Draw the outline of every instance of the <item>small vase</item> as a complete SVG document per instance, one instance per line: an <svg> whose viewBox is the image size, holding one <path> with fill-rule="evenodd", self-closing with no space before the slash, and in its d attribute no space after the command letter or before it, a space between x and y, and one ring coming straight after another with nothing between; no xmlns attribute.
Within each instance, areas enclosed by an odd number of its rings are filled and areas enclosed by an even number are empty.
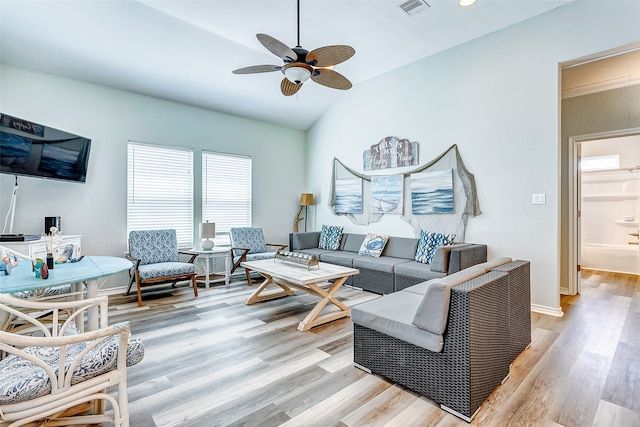
<svg viewBox="0 0 640 427"><path fill-rule="evenodd" d="M47 253L46 261L47 267L50 270L54 268L54 261L53 254L51 253Z"/></svg>

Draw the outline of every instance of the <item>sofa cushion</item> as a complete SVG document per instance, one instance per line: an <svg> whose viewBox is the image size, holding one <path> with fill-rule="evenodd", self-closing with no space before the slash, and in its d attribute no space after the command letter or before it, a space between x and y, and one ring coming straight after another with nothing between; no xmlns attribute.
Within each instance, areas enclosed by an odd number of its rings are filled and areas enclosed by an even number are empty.
<svg viewBox="0 0 640 427"><path fill-rule="evenodd" d="M475 271L469 271L467 275L454 275L430 281L420 304L417 309L413 320L413 324L418 327L426 330L435 334L443 334L446 328L448 317L451 288L486 273L484 269L475 267L463 270L465 271L473 269ZM400 292L407 292L406 290Z"/></svg>
<svg viewBox="0 0 640 427"><path fill-rule="evenodd" d="M320 255L328 252L327 250L316 248L307 248L305 249L299 249L294 251L297 253L302 253L311 255L315 255L317 259L320 259Z"/></svg>
<svg viewBox="0 0 640 427"><path fill-rule="evenodd" d="M462 270L451 275L429 280L403 289L403 291L410 292L422 295L425 295L427 289L431 284L432 282L441 281L445 279L450 282L460 284L479 276L487 272L485 268L476 265L463 270Z"/></svg>
<svg viewBox="0 0 640 427"><path fill-rule="evenodd" d="M398 258L404 258L408 260L413 260L416 252L419 239L415 238L395 237L390 237L385 247L383 252L383 256L386 256Z"/></svg>
<svg viewBox="0 0 640 427"><path fill-rule="evenodd" d="M435 352L441 352L443 347L443 336L419 328L412 324L413 316L421 301L421 295L404 292L395 292L374 300L354 306L351 310L352 321L357 324Z"/></svg>
<svg viewBox="0 0 640 427"><path fill-rule="evenodd" d="M359 255L355 252L337 251L331 251L320 254L320 261L343 266L353 267L353 260Z"/></svg>
<svg viewBox="0 0 640 427"><path fill-rule="evenodd" d="M430 264L435 253L436 247L452 244L456 234L446 234L424 231L426 230L420 230L420 239L415 256L415 261Z"/></svg>
<svg viewBox="0 0 640 427"><path fill-rule="evenodd" d="M397 275L401 275L410 277L414 277L425 280L442 277L446 276L446 273L437 272L430 269L430 266L416 261L408 261L408 262L396 265L393 272Z"/></svg>
<svg viewBox="0 0 640 427"><path fill-rule="evenodd" d="M342 244L340 250L345 251L353 252L358 253L366 235L362 234L346 233L344 236Z"/></svg>
<svg viewBox="0 0 640 427"><path fill-rule="evenodd" d="M383 250L389 239L389 235L380 235L373 233L368 233L365 237L357 254L372 257L380 257Z"/></svg>
<svg viewBox="0 0 640 427"><path fill-rule="evenodd" d="M375 258L367 256L358 256L353 259L353 268L364 268L372 270L385 272L392 273L394 272L394 267L400 264L406 263L411 261L401 258L397 258L385 256L379 258Z"/></svg>
<svg viewBox="0 0 640 427"><path fill-rule="evenodd" d="M318 248L323 249L330 250L334 251L339 249L343 230L343 226L331 226L323 225L319 237Z"/></svg>
<svg viewBox="0 0 640 427"><path fill-rule="evenodd" d="M432 261L430 265L431 270L443 273L447 273L449 266L450 254L452 250L462 248L470 245L471 244L459 243L452 243L451 245L441 246L437 247L434 254Z"/></svg>

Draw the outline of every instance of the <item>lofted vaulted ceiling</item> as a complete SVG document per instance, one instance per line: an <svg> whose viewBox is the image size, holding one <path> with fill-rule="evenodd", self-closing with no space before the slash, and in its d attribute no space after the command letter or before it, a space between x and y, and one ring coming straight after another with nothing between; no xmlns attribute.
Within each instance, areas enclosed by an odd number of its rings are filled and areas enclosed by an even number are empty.
<svg viewBox="0 0 640 427"><path fill-rule="evenodd" d="M266 50L256 39L256 33L265 33L293 47L296 43L296 1L246 0L90 0L0 0L0 60L7 64L254 119L303 130L307 129L345 92L307 83L297 95L285 98L280 92L280 72L249 75L234 75L231 70L255 64L282 64L281 60ZM431 55L546 12L573 0L479 0L471 7L461 8L455 0L427 0L430 6L411 17L400 8L401 0L301 0L301 45L309 50L331 44L345 44L355 47L356 56L334 68L353 82L353 91L365 81Z"/></svg>

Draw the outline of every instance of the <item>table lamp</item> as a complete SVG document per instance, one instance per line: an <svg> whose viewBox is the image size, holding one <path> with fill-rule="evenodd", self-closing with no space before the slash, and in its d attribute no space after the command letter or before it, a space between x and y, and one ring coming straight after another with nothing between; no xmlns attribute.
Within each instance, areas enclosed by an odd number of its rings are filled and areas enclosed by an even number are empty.
<svg viewBox="0 0 640 427"><path fill-rule="evenodd" d="M203 240L201 245L203 249L212 249L214 246L214 242L208 239L216 237L215 228L215 223L211 223L207 221L200 224L200 232L201 238L206 240Z"/></svg>

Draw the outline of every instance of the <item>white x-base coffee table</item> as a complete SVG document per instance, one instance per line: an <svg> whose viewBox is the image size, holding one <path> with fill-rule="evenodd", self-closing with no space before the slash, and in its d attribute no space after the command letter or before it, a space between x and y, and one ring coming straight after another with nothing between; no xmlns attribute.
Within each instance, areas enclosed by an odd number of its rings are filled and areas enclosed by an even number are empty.
<svg viewBox="0 0 640 427"><path fill-rule="evenodd" d="M298 331L306 331L316 326L338 319L350 316L350 309L335 297L336 292L344 283L348 277L359 273L358 269L351 268L320 262L317 268L309 269L303 265L267 259L240 263L242 267L255 271L262 275L265 280L259 285L257 289L246 301L247 305L267 300L295 295L293 288L315 295L321 298L311 311L298 326ZM328 303L335 305L340 310L319 315ZM268 286L274 284L281 288L277 293L262 294ZM332 283L326 282L332 279L337 279Z"/></svg>

